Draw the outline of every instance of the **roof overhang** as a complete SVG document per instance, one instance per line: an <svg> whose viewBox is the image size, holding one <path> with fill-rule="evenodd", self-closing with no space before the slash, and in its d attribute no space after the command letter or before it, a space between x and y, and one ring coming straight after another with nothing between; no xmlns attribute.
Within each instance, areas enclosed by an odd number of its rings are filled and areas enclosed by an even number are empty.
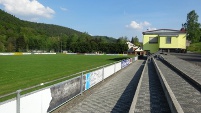
<svg viewBox="0 0 201 113"><path fill-rule="evenodd" d="M176 37L180 36L177 34L161 34L157 36L162 37L166 37L167 36Z"/></svg>
<svg viewBox="0 0 201 113"><path fill-rule="evenodd" d="M143 35L153 35L166 36L178 36L180 34L186 34L186 32L178 30L164 29L161 29L157 30L147 31L143 32Z"/></svg>

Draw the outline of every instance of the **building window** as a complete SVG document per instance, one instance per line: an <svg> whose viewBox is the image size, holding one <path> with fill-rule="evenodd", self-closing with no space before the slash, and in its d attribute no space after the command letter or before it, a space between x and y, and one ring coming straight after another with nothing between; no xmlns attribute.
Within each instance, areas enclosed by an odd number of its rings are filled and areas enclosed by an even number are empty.
<svg viewBox="0 0 201 113"><path fill-rule="evenodd" d="M149 43L158 43L158 37L149 37Z"/></svg>
<svg viewBox="0 0 201 113"><path fill-rule="evenodd" d="M169 36L167 37L166 38L166 44L171 44L171 37Z"/></svg>

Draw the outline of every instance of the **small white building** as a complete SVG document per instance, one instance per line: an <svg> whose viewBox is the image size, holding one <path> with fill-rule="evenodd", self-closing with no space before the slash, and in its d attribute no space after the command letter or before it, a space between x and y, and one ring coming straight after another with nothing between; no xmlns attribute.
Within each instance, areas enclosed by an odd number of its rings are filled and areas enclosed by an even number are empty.
<svg viewBox="0 0 201 113"><path fill-rule="evenodd" d="M126 42L126 43L128 46L128 52L127 50L128 54L133 54L138 55L136 54L140 55L143 55L145 53L143 49L141 47L137 46L136 46L130 42Z"/></svg>
<svg viewBox="0 0 201 113"><path fill-rule="evenodd" d="M126 52L131 53L133 53L138 47L139 46L135 46L133 43L129 42L126 42L126 43L128 46L128 51Z"/></svg>

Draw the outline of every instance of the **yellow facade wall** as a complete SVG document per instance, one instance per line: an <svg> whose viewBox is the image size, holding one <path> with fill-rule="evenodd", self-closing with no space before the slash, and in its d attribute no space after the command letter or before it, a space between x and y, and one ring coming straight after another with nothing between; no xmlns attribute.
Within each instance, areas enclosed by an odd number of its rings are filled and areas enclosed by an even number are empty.
<svg viewBox="0 0 201 113"><path fill-rule="evenodd" d="M148 50L152 53L154 53L158 51L160 47L161 50L162 48L167 49L173 49L175 48L186 49L186 34L180 34L177 36L171 36L171 43L169 44L166 43L166 36L160 36L160 37L157 35L143 35L143 50L146 50L144 51ZM158 43L149 43L149 38L152 37L158 37Z"/></svg>
<svg viewBox="0 0 201 113"><path fill-rule="evenodd" d="M159 35L143 35L143 50L150 50L150 53L154 53L158 51L159 49L159 40L158 38L158 43L151 43L150 45L149 41L149 37L156 37Z"/></svg>
<svg viewBox="0 0 201 113"><path fill-rule="evenodd" d="M171 43L169 44L166 43L166 37L164 36L160 37L159 48L177 48L186 49L186 35L185 34L181 34L178 36L172 36L171 39Z"/></svg>
<svg viewBox="0 0 201 113"><path fill-rule="evenodd" d="M171 43L169 44L166 43L166 36L164 36L160 37L159 49L160 48L178 48L178 46L179 38L174 36L175 37L171 37Z"/></svg>
<svg viewBox="0 0 201 113"><path fill-rule="evenodd" d="M186 49L186 34L180 34L179 36L178 47L184 49Z"/></svg>

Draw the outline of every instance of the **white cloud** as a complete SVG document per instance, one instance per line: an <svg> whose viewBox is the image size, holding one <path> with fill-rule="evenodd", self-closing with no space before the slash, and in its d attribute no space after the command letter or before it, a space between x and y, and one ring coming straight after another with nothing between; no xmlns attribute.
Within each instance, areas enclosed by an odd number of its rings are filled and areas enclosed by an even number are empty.
<svg viewBox="0 0 201 113"><path fill-rule="evenodd" d="M136 29L142 29L142 25L141 25L135 21L130 21L132 22L128 25L126 25L126 27Z"/></svg>
<svg viewBox="0 0 201 113"><path fill-rule="evenodd" d="M150 27L151 25L152 24L146 21L137 23L136 21L131 21L129 25L126 25L127 28L130 28L138 30L142 30L146 27L149 27L149 29L153 29L153 30L157 28L152 28Z"/></svg>
<svg viewBox="0 0 201 113"><path fill-rule="evenodd" d="M143 26L150 26L151 24L149 22L145 21L144 22L140 24Z"/></svg>
<svg viewBox="0 0 201 113"><path fill-rule="evenodd" d="M61 7L59 8L63 11L68 11L68 9L66 8Z"/></svg>
<svg viewBox="0 0 201 113"><path fill-rule="evenodd" d="M48 7L46 7L40 3L36 0L0 0L0 4L2 4L7 12L27 18L29 18L29 20L30 20L43 17L44 18L52 18L55 13L56 12L52 9Z"/></svg>

